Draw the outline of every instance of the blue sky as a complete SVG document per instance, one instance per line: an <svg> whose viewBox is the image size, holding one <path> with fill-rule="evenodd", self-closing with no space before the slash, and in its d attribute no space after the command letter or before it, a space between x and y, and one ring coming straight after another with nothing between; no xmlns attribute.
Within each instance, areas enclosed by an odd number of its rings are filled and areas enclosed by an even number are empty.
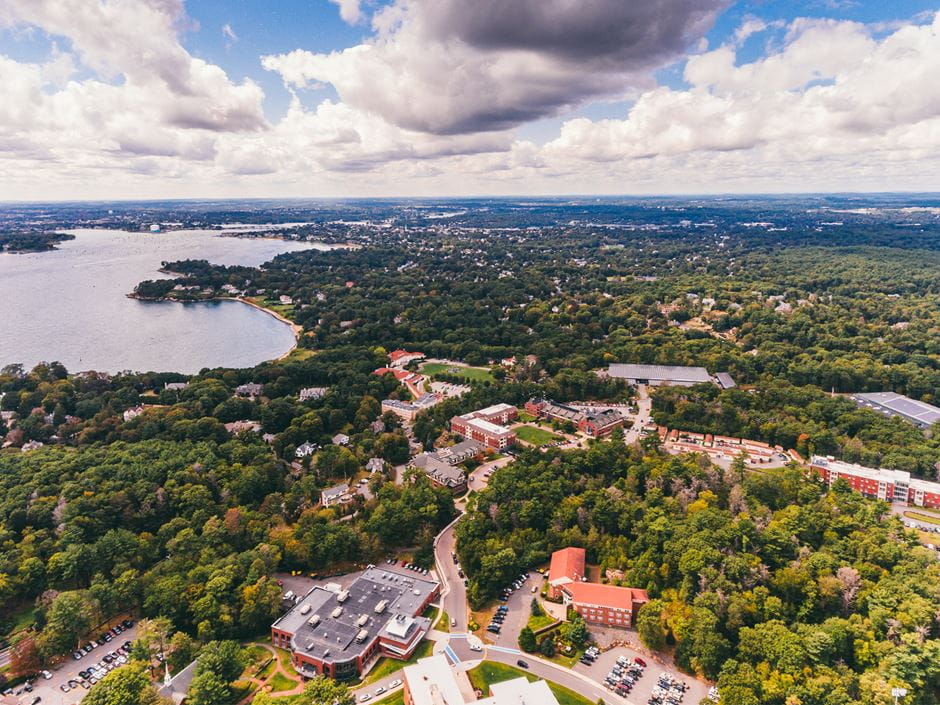
<svg viewBox="0 0 940 705"><path fill-rule="evenodd" d="M587 186L591 192L793 188L940 188L940 144L940 104L934 100L939 0L739 0L584 1L576 8L563 0L168 0L0 0L0 78L10 97L0 109L0 188L23 195L51 181L55 194L98 193L115 173L134 196L155 188L163 195L189 194L203 184L208 193L334 195L435 191L566 192ZM371 20L385 9L401 18L379 42ZM359 22L344 21L339 7L361 11ZM756 21L762 26L739 40L743 27ZM301 106L288 114L294 94Z"/></svg>

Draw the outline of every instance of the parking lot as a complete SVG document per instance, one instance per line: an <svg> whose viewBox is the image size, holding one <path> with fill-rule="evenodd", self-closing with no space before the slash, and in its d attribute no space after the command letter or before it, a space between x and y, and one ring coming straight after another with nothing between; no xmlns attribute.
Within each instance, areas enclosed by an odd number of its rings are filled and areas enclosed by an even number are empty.
<svg viewBox="0 0 940 705"><path fill-rule="evenodd" d="M79 671L87 670L93 665L102 661L103 657L111 651L117 652L119 647L126 641L132 642L136 639L138 626L136 622L132 626L116 636L109 642L97 646L77 660L70 655L66 659L58 668L50 669L51 679L46 679L41 676L34 682L32 692L23 692L17 696L23 705L31 704L36 697L40 697L43 704L66 705L73 705L80 702L89 691L79 684ZM68 685L71 680L76 687ZM63 685L67 687L67 691L62 690Z"/></svg>
<svg viewBox="0 0 940 705"><path fill-rule="evenodd" d="M640 657L647 665L627 697L630 701L639 705L646 705L656 687L659 676L665 672L672 678L685 684L687 688L681 700L682 705L696 705L707 696L709 686L701 681L658 663L651 657L625 647L616 647L600 654L595 662L589 666L579 662L574 665L573 670L587 675L598 682L603 683L605 677L613 668L621 656L631 660Z"/></svg>

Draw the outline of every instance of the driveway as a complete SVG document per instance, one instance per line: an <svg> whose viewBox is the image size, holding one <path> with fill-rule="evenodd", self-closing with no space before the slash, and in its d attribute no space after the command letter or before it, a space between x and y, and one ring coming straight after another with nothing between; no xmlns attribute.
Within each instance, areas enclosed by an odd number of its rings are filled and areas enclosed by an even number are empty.
<svg viewBox="0 0 940 705"><path fill-rule="evenodd" d="M511 463L516 459L512 456L507 456L481 464L472 472L468 481L468 489L474 491L478 491L484 489L488 484L489 478L485 478L485 474L490 471L496 471L505 466Z"/></svg>
<svg viewBox="0 0 940 705"><path fill-rule="evenodd" d="M631 427L627 428L625 432L625 443L630 445L639 441L641 437L643 427L650 422L652 401L648 393L648 389L646 385L637 385L637 404L638 410Z"/></svg>

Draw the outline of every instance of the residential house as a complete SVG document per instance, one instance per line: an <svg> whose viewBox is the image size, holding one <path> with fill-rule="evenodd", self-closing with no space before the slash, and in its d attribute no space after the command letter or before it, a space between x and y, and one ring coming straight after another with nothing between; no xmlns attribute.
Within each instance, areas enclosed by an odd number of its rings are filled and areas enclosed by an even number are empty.
<svg viewBox="0 0 940 705"><path fill-rule="evenodd" d="M329 389L326 387L310 387L308 388L304 388L300 390L298 395L299 401L304 402L311 400L315 400L323 398Z"/></svg>
<svg viewBox="0 0 940 705"><path fill-rule="evenodd" d="M350 438L347 434L339 433L332 437L332 443L336 445L344 446L348 446L350 442Z"/></svg>
<svg viewBox="0 0 940 705"><path fill-rule="evenodd" d="M316 443L305 442L295 449L295 457L300 458L304 458L314 454L318 449L319 447Z"/></svg>
<svg viewBox="0 0 940 705"><path fill-rule="evenodd" d="M350 498L349 487L348 483L344 483L325 489L321 491L321 504L325 507L329 507L343 503L348 502Z"/></svg>
<svg viewBox="0 0 940 705"><path fill-rule="evenodd" d="M236 387L235 392L237 396L252 398L260 397L263 391L263 385L254 382L240 385Z"/></svg>

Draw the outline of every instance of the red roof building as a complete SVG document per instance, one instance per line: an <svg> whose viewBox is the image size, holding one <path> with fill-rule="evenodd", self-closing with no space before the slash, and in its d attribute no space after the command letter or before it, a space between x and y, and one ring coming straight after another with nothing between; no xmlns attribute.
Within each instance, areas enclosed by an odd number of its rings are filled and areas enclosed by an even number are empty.
<svg viewBox="0 0 940 705"><path fill-rule="evenodd" d="M570 547L553 553L549 571L548 597L555 599L561 599L564 604L572 607L589 624L617 627L631 627L640 606L649 600L646 590L586 582L585 565L586 553L583 548Z"/></svg>
<svg viewBox="0 0 940 705"><path fill-rule="evenodd" d="M424 353L418 352L410 352L402 349L398 349L388 354L391 366L396 367L403 367L413 361L424 359L426 357Z"/></svg>

